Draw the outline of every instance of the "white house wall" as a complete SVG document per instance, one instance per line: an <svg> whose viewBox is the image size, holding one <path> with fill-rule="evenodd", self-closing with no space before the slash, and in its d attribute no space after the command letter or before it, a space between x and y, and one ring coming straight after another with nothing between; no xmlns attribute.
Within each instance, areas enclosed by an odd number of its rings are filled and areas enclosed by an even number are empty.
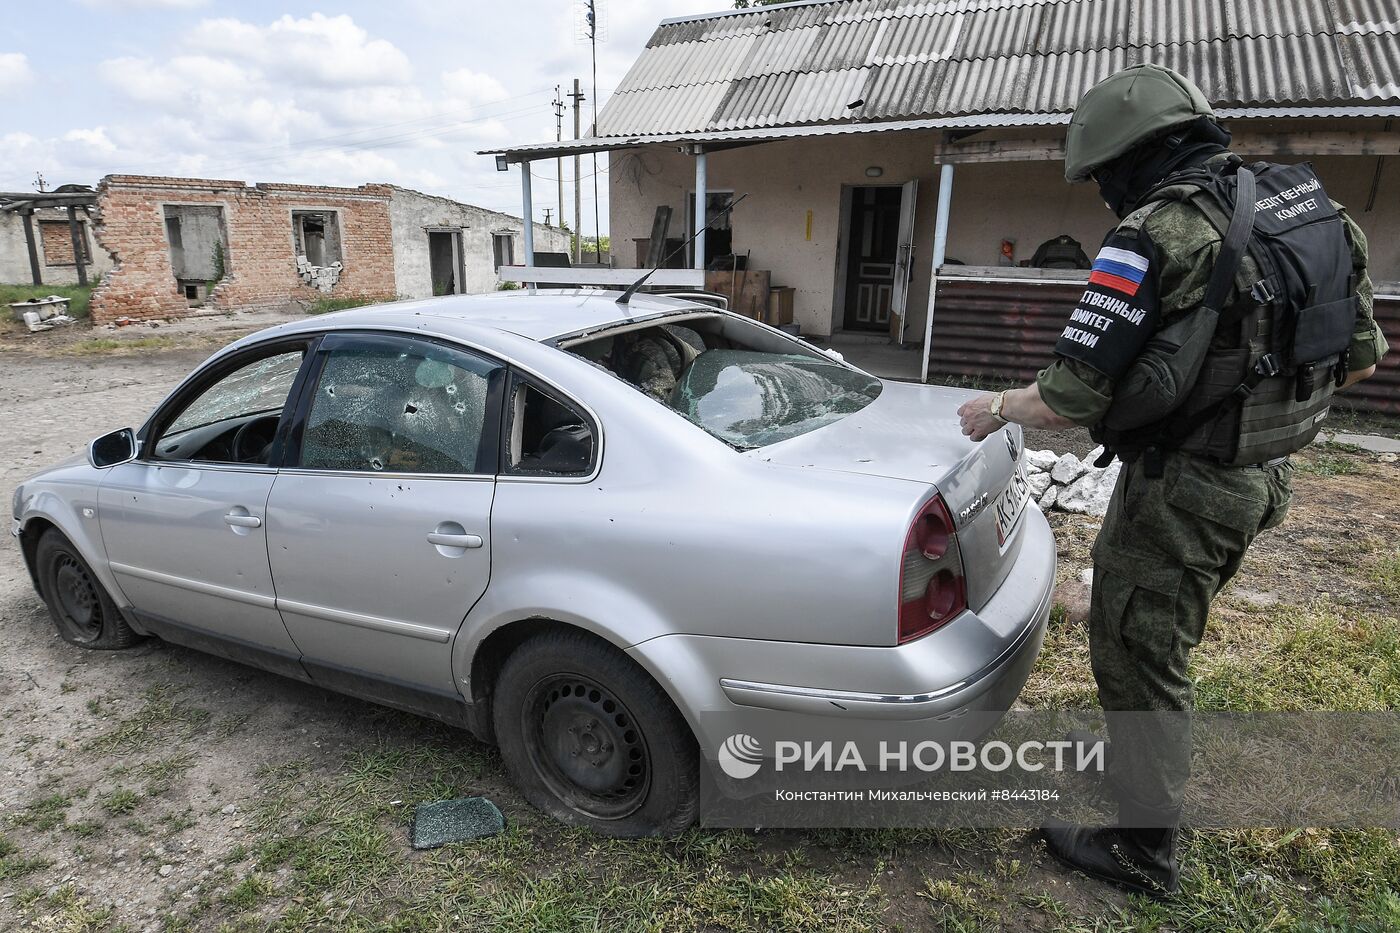
<svg viewBox="0 0 1400 933"><path fill-rule="evenodd" d="M462 234L465 293L481 293L495 291L497 284L492 235L508 233L513 237L516 262L523 262L523 224L521 218L394 186L390 208L397 297L403 298L432 297L432 287L428 231L460 230ZM568 235L559 229L536 223L534 230L536 252L568 252Z"/></svg>
<svg viewBox="0 0 1400 933"><path fill-rule="evenodd" d="M708 189L750 194L732 213L734 250L741 255L750 250L749 268L771 270L773 284L795 287L795 318L804 333L825 335L840 327L843 308L836 306L841 247L842 186L899 183L918 178L914 272L910 288L908 334L911 342L920 339L926 309L937 190L937 167L932 160L932 137L926 134L889 134L783 141L710 153L708 160ZM962 163L955 170L947 256L970 265L996 265L1003 238L1015 239L1015 260L1029 259L1039 244L1064 232L1078 239L1090 257L1115 220L1091 185L1066 185L1061 162ZM610 154L612 243L619 264L635 265L634 239L649 237L656 206L667 203L674 210L669 237L685 236L686 203L694 183L694 159L670 147L658 146ZM1327 157L1314 160L1331 196L1347 204L1371 240L1373 276L1380 280L1400 280L1400 199L1395 199L1400 169L1387 160L1376 205L1370 213L1363 211L1375 172L1375 157ZM866 176L868 166L883 169L878 179ZM811 239L807 239L807 212L812 211Z"/></svg>

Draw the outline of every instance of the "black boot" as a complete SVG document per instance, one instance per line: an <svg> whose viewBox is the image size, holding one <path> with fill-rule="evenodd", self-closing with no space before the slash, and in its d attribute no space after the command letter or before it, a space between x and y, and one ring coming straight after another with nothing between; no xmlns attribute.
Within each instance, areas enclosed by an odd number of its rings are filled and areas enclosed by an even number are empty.
<svg viewBox="0 0 1400 933"><path fill-rule="evenodd" d="M1147 808L1125 799L1120 804L1120 825L1108 827L1084 827L1053 820L1041 829L1049 853L1061 862L1090 876L1135 892L1161 899L1177 891L1179 886L1179 865L1174 852L1180 808L1167 810Z"/></svg>

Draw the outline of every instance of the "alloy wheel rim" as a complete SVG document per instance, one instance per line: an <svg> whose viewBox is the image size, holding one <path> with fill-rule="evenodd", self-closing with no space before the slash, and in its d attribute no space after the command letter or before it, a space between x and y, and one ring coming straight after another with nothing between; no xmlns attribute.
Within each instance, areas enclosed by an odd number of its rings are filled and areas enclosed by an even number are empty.
<svg viewBox="0 0 1400 933"><path fill-rule="evenodd" d="M632 714L609 690L591 679L577 674L558 674L542 679L531 688L524 705L526 750L538 774L556 796L578 812L596 819L621 819L639 810L649 791L652 771L646 741Z"/></svg>

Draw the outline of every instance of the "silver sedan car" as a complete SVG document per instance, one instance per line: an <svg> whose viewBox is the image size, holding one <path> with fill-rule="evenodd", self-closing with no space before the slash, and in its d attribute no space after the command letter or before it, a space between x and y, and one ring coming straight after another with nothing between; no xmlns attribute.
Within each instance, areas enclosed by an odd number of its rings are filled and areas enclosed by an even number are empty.
<svg viewBox="0 0 1400 933"><path fill-rule="evenodd" d="M960 435L955 411L968 392L882 381L811 345L744 317L678 299L589 292L517 293L400 303L299 320L251 335L218 352L180 384L142 426L97 438L83 455L42 472L15 490L12 530L61 636L80 647L118 649L149 635L462 726L493 743L528 801L560 819L618 837L678 832L696 819L699 768L720 753L713 712L743 712L770 728L816 718L856 730L872 719L932 723L968 709L1005 711L1016 698L1041 647L1054 577L1055 543L1025 484L1019 427L974 445Z"/></svg>

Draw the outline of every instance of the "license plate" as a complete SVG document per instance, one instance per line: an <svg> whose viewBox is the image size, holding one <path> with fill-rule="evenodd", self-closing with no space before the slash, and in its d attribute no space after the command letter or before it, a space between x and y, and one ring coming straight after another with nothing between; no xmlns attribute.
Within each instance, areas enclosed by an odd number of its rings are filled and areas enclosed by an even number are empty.
<svg viewBox="0 0 1400 933"><path fill-rule="evenodd" d="M1022 513L1029 498L1030 492L1023 466L1018 464L1009 484L998 497L993 505L1000 551L1004 552L1019 518Z"/></svg>

